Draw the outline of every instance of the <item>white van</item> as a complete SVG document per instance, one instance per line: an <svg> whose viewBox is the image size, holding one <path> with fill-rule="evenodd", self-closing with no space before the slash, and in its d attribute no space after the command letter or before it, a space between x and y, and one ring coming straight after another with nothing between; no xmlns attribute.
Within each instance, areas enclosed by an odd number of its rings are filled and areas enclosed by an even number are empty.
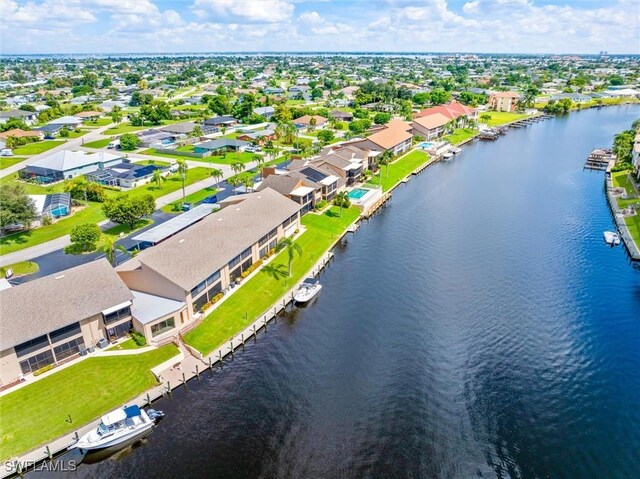
<svg viewBox="0 0 640 479"><path fill-rule="evenodd" d="M120 140L114 140L110 142L107 147L109 149L115 149L119 148L120 144Z"/></svg>

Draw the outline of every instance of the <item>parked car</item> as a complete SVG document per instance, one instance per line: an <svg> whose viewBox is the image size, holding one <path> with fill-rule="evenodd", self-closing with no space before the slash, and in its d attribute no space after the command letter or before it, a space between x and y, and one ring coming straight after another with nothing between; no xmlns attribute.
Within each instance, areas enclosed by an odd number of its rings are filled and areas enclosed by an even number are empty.
<svg viewBox="0 0 640 479"><path fill-rule="evenodd" d="M107 146L108 149L116 149L120 147L120 141L118 140L113 140L115 141L111 141Z"/></svg>
<svg viewBox="0 0 640 479"><path fill-rule="evenodd" d="M8 148L2 148L0 151L0 156L4 157L8 157L13 156L13 152L12 149Z"/></svg>
<svg viewBox="0 0 640 479"><path fill-rule="evenodd" d="M250 145L245 148L246 153L247 152L254 153L261 152L262 150L259 146L251 145Z"/></svg>
<svg viewBox="0 0 640 479"><path fill-rule="evenodd" d="M192 210L193 204L191 203L186 202L182 204L182 210L185 211L189 211L191 208Z"/></svg>
<svg viewBox="0 0 640 479"><path fill-rule="evenodd" d="M212 204L217 203L218 200L217 195L212 195L207 197L201 202L204 204Z"/></svg>

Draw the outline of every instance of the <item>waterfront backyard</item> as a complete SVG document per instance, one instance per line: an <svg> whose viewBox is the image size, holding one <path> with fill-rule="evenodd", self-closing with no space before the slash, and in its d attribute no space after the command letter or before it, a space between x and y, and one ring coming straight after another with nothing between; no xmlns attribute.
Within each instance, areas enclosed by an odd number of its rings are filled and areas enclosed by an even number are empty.
<svg viewBox="0 0 640 479"><path fill-rule="evenodd" d="M46 443L87 423L125 403L156 384L156 380L150 369L176 355L179 351L174 345L168 345L142 354L90 357L15 391L0 397L0 414L2 418L0 425L0 459L6 459Z"/></svg>
<svg viewBox="0 0 640 479"><path fill-rule="evenodd" d="M307 214L301 220L306 229L295 241L302 249L302 255L295 257L292 263L292 277L287 276L288 261L286 251L281 252L266 266L259 271L210 314L196 328L184 335L185 342L206 355L252 323L269 308L309 271L312 267L335 241L359 215L359 210L355 207L343 210L341 216L339 208L333 207L321 214Z"/></svg>
<svg viewBox="0 0 640 479"><path fill-rule="evenodd" d="M366 186L373 187L378 187L381 185L384 192L388 191L394 188L400 181L419 167L430 160L429 155L422 151L414 150L403 156L386 166L382 166L378 173L372 176L369 180ZM383 177L380 179L380 174Z"/></svg>

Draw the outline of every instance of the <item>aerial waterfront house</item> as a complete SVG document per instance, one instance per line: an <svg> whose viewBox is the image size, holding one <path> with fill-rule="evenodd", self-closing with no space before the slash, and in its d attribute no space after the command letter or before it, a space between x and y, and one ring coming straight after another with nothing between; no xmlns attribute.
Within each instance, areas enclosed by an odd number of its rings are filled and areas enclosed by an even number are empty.
<svg viewBox="0 0 640 479"><path fill-rule="evenodd" d="M504 92L496 92L489 95L489 108L494 111L513 112L517 110L517 105L522 95L514 92L506 91Z"/></svg>
<svg viewBox="0 0 640 479"><path fill-rule="evenodd" d="M34 162L29 164L18 172L20 178L46 184L76 177L115 165L122 161L122 156L101 151L101 152L90 153L85 151L61 150Z"/></svg>
<svg viewBox="0 0 640 479"><path fill-rule="evenodd" d="M0 317L0 382L5 385L15 382L22 375L27 375L51 364L59 364L76 356L84 349L94 346L102 339L112 340L126 335L133 326L130 308L134 297L106 259L101 259L0 291L2 310Z"/></svg>
<svg viewBox="0 0 640 479"><path fill-rule="evenodd" d="M364 150L373 150L381 152L389 151L394 155L400 155L406 152L411 148L412 142L412 134L406 130L403 126L396 125L391 127L385 128L363 139L355 140L348 142L347 145L351 145Z"/></svg>
<svg viewBox="0 0 640 479"><path fill-rule="evenodd" d="M428 140L434 139L442 135L445 130L445 126L452 120L440 113L433 113L426 116L416 117L412 123L414 136L421 136Z"/></svg>
<svg viewBox="0 0 640 479"><path fill-rule="evenodd" d="M220 202L222 209L157 245L144 250L133 258L117 267L116 271L131 290L184 303L184 308L174 313L174 323L177 328L195 319L206 304L240 278L244 271L274 248L278 240L292 235L300 226L299 219L301 206L271 189L267 188L259 192L230 197ZM151 320L145 324L153 324Z"/></svg>

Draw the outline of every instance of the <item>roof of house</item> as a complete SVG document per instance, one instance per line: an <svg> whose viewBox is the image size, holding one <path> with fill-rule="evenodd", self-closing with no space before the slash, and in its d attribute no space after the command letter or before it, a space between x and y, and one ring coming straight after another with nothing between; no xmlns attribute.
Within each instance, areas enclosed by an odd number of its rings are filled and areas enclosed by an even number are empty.
<svg viewBox="0 0 640 479"><path fill-rule="evenodd" d="M455 101L447 104L440 105L422 110L413 116L417 118L432 114L439 113L447 117L451 120L455 120L461 116L469 116L474 114L475 110L460 103Z"/></svg>
<svg viewBox="0 0 640 479"><path fill-rule="evenodd" d="M330 117L337 118L353 118L353 114L349 112L346 112L338 110L334 110L329 113Z"/></svg>
<svg viewBox="0 0 640 479"><path fill-rule="evenodd" d="M393 148L399 144L412 138L412 134L402 128L392 127L390 128L386 128L371 135L365 139L368 140L384 149L389 149Z"/></svg>
<svg viewBox="0 0 640 479"><path fill-rule="evenodd" d="M16 138L27 137L38 137L42 136L42 132L38 130L33 131L27 131L17 128L0 133L0 139L4 139L12 137Z"/></svg>
<svg viewBox="0 0 640 479"><path fill-rule="evenodd" d="M428 129L434 129L445 125L451 121L450 118L440 113L434 113L426 116L420 117L414 119L413 123Z"/></svg>
<svg viewBox="0 0 640 479"><path fill-rule="evenodd" d="M245 137L253 139L257 139L263 137L270 137L274 135L275 131L271 129L266 129L262 130L258 130L258 131L242 133L238 135L238 138Z"/></svg>
<svg viewBox="0 0 640 479"><path fill-rule="evenodd" d="M34 128L35 131L41 131L45 133L52 132L56 132L62 129L64 125L60 124L47 124L40 127Z"/></svg>
<svg viewBox="0 0 640 479"><path fill-rule="evenodd" d="M327 121L327 119L319 115L304 115L292 121L296 124L310 125L311 123L311 119L314 118L318 126L325 124Z"/></svg>
<svg viewBox="0 0 640 479"><path fill-rule="evenodd" d="M384 125L388 128L401 128L405 130L406 131L411 131L412 127L411 123L399 118L396 118L392 119L387 123Z"/></svg>
<svg viewBox="0 0 640 479"><path fill-rule="evenodd" d="M134 298L131 310L132 316L142 324L147 324L158 319L181 310L185 306L184 302L179 301L147 293L132 290L131 292Z"/></svg>
<svg viewBox="0 0 640 479"><path fill-rule="evenodd" d="M263 107L258 107L253 109L253 113L260 115L276 113L274 107L270 106L267 106Z"/></svg>
<svg viewBox="0 0 640 479"><path fill-rule="evenodd" d="M73 115L79 118L92 118L90 117L100 116L102 113L98 111L83 111Z"/></svg>
<svg viewBox="0 0 640 479"><path fill-rule="evenodd" d="M139 267L149 268L185 290L189 291L205 278L219 269L274 228L299 211L301 206L268 187L259 192L232 197L220 211L153 247L144 250L131 260L117 267L117 271L130 271ZM238 203L228 204L232 201Z"/></svg>
<svg viewBox="0 0 640 479"><path fill-rule="evenodd" d="M0 303L2 307L0 318L0 350L4 350L57 329L87 318L133 299L132 294L106 259L102 258L52 275L40 278L0 291Z"/></svg>
<svg viewBox="0 0 640 479"><path fill-rule="evenodd" d="M108 162L121 159L122 155L117 155L101 151L99 152L91 153L84 151L61 150L27 165L27 167L31 166L59 171L66 171L94 164Z"/></svg>
<svg viewBox="0 0 640 479"><path fill-rule="evenodd" d="M197 125L193 122L181 122L183 123L178 123L161 127L159 130L172 133L183 134L188 134L194 131Z"/></svg>
<svg viewBox="0 0 640 479"><path fill-rule="evenodd" d="M38 115L34 112L17 109L11 109L13 110L4 111L0 111L0 118L10 118L14 117L17 118L21 118Z"/></svg>
<svg viewBox="0 0 640 479"><path fill-rule="evenodd" d="M308 179L302 174L296 171L293 171L288 173L280 175L269 175L263 180L257 191L261 191L267 188L270 188L285 196L289 196L294 190L300 186L306 186L315 189L320 188L321 186Z"/></svg>
<svg viewBox="0 0 640 479"><path fill-rule="evenodd" d="M194 147L202 148L211 150L215 150L220 148L233 147L241 147L249 144L248 142L241 140L226 138L221 138L219 139L207 141L200 143L195 144Z"/></svg>
<svg viewBox="0 0 640 479"><path fill-rule="evenodd" d="M229 116L217 116L219 117L214 117L206 119L203 124L210 125L215 125L213 126L229 123L233 123L239 121L233 117Z"/></svg>
<svg viewBox="0 0 640 479"><path fill-rule="evenodd" d="M82 123L82 120L74 116L65 116L50 121L49 124L54 125L79 124Z"/></svg>

